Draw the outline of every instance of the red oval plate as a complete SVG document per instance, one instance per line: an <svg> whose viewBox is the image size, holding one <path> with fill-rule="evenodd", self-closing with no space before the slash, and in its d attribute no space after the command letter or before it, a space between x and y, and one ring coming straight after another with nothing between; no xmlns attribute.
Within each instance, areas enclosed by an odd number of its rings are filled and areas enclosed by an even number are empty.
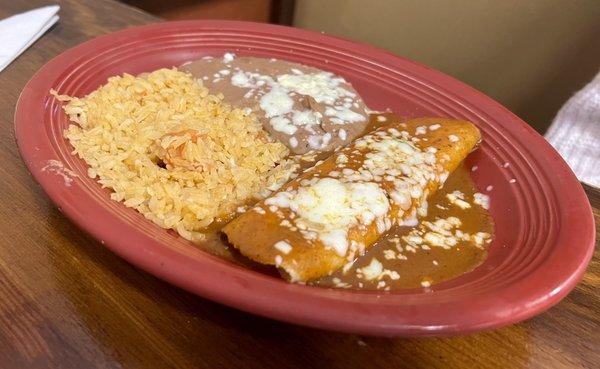
<svg viewBox="0 0 600 369"><path fill-rule="evenodd" d="M119 255L139 267L191 292L246 311L281 320L315 327L366 334L415 336L455 334L502 326L528 318L555 304L571 290L581 277L592 255L595 231L590 205L579 182L562 159L540 135L498 103L462 83L434 70L375 48L312 32L279 26L229 21L187 21L157 24L129 29L92 40L65 52L46 64L28 83L20 96L15 117L16 138L23 158L31 172L57 206L74 222ZM447 282L433 286L430 292L411 290L388 293L332 290L293 284L236 266L201 251L190 243L152 224L135 211L109 199L109 193L87 176L85 163L71 154L71 147L61 133L69 125L60 104L47 93L52 87L63 94L83 96L105 82L108 77L126 72L134 74L177 65L207 55L218 55L231 50L240 55L250 55L288 59L334 72L349 79L372 109L393 111L406 116L435 116L461 118L474 122L484 134L483 146L467 159L467 166L479 166L472 176L480 189L492 184L491 209L497 232L486 262L474 271ZM48 160L57 160L78 176L69 184Z"/></svg>

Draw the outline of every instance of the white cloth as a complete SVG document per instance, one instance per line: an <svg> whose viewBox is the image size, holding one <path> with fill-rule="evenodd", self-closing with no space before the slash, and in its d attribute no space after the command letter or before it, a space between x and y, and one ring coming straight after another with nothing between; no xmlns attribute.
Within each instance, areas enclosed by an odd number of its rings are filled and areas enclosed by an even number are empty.
<svg viewBox="0 0 600 369"><path fill-rule="evenodd" d="M600 72L590 83L568 100L558 113L546 134L546 138L557 150L576 174L579 180L595 187L600 187Z"/></svg>
<svg viewBox="0 0 600 369"><path fill-rule="evenodd" d="M47 31L59 18L57 14L60 8L58 5L53 5L35 9L9 17L0 21L0 72Z"/></svg>

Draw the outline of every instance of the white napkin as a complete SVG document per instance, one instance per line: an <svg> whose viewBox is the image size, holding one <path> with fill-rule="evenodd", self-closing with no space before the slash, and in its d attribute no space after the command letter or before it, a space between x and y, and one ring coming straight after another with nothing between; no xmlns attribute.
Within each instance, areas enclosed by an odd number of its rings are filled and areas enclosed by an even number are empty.
<svg viewBox="0 0 600 369"><path fill-rule="evenodd" d="M59 18L57 14L60 8L58 5L53 5L35 9L9 17L0 21L0 72L7 66L34 42L48 30Z"/></svg>
<svg viewBox="0 0 600 369"><path fill-rule="evenodd" d="M570 166L577 176L579 180L595 187L600 187L600 72L590 83L568 100L558 113L546 134L546 138L557 150Z"/></svg>

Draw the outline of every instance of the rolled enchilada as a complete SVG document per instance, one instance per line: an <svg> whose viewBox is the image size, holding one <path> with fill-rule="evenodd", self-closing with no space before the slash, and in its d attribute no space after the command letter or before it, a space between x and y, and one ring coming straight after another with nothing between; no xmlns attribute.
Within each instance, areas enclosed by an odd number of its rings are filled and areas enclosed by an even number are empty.
<svg viewBox="0 0 600 369"><path fill-rule="evenodd" d="M258 262L277 266L288 280L302 282L328 275L351 263L371 246L395 224L416 224L417 215L427 213L427 198L442 185L448 176L477 145L481 138L478 130L471 122L434 118L423 118L402 122L393 122L382 125L303 173L276 192L225 226L223 230L229 241L244 255Z"/></svg>

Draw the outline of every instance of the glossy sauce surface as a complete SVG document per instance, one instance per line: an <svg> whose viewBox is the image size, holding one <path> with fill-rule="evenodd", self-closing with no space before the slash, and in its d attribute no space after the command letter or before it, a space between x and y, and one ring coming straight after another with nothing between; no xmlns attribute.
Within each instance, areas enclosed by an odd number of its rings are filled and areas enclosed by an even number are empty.
<svg viewBox="0 0 600 369"><path fill-rule="evenodd" d="M387 289L391 290L409 288L422 287L422 283L432 285L461 275L472 270L478 266L485 260L487 253L487 246L477 247L474 243L461 241L453 248L430 247L426 249L418 248L411 252L402 239L415 227L407 227L395 226L365 254L357 259L353 266L345 273L339 270L330 276L314 281L314 285L325 287L339 287L355 289ZM472 199L473 195L477 191L469 174L470 170L462 165L449 176L443 188L437 191L429 200L429 210L427 216L419 219L420 223L424 221L434 221L441 218L456 217L463 223L457 228L466 233L484 232L493 234L493 221L488 211L480 206L471 203L471 208L463 209L450 203L446 195L457 190L465 194L465 198ZM395 281L385 277L385 287L378 283L382 280L366 280L357 277L357 270L368 265L374 257L382 263L384 269L395 271L400 275ZM393 259L386 258L385 250L392 250L399 256Z"/></svg>
<svg viewBox="0 0 600 369"><path fill-rule="evenodd" d="M427 216L420 219L416 227L395 226L362 256L358 257L350 269L337 271L329 276L308 283L318 287L369 290L394 290L421 287L425 287L457 277L474 269L485 260L487 253L487 244L480 247L469 241L459 241L456 246L448 249L432 246L411 248L401 238L424 222L455 217L461 221L461 225L456 229L468 234L483 232L493 235L493 220L487 210L473 202L474 194L478 192L470 176L470 169L460 165L447 179L444 186L430 197ZM262 265L246 258L230 245L219 230L222 224L211 229L203 243L197 243L199 247L212 254L229 261L269 275L279 275L273 267ZM369 265L373 259L379 261L384 269L396 272L400 278L391 279L386 277L378 279L366 280L359 270ZM403 118L387 114L372 114L365 133L371 131L383 122ZM330 154L320 153L316 155L306 155L298 159L302 169L312 166L317 161L325 158ZM453 203L447 195L460 190L470 208L462 208ZM395 257L389 258L390 250L394 251Z"/></svg>

